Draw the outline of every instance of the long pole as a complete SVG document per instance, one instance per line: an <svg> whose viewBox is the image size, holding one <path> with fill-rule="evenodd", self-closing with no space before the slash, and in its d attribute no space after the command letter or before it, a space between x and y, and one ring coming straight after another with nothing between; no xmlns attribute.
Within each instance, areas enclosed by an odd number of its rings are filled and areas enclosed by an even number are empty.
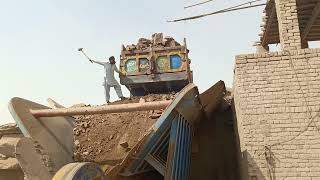
<svg viewBox="0 0 320 180"><path fill-rule="evenodd" d="M110 105L95 107L82 107L66 108L50 109L30 110L31 114L36 117L48 117L65 116L86 115L100 114L115 113L128 112L141 111L156 110L165 109L172 101L168 100L170 101L160 101L150 102L136 103L124 104L114 105Z"/></svg>
<svg viewBox="0 0 320 180"><path fill-rule="evenodd" d="M91 60L87 54L83 51L83 48L79 48L78 51L80 51L90 62Z"/></svg>

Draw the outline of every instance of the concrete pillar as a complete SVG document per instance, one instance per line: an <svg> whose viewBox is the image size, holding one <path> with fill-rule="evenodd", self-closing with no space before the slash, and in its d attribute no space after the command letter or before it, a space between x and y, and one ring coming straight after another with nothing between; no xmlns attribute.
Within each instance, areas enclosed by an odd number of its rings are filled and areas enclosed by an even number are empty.
<svg viewBox="0 0 320 180"><path fill-rule="evenodd" d="M279 33L280 37L281 47L283 51L288 50L297 50L302 48L301 38L300 33L298 18L297 9L297 4L296 0L275 0L277 14L279 29Z"/></svg>

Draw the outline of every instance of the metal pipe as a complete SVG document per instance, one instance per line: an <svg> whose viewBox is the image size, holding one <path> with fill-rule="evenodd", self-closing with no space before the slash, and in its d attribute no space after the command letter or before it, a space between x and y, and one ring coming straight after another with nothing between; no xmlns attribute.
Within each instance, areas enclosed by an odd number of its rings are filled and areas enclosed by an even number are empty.
<svg viewBox="0 0 320 180"><path fill-rule="evenodd" d="M128 112L141 111L156 110L165 109L172 101L168 100L170 101L157 101L153 102L133 103L127 104L111 105L95 107L79 107L69 108L47 109L42 109L36 110L30 109L31 114L36 117L49 117L64 116L85 115L100 114L115 113Z"/></svg>

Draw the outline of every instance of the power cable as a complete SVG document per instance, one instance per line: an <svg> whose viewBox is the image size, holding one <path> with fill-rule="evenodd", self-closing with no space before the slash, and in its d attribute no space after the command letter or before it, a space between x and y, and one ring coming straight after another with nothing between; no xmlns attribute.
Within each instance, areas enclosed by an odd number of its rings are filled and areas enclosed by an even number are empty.
<svg viewBox="0 0 320 180"><path fill-rule="evenodd" d="M280 162L281 164L281 159L284 160L281 158L279 158L275 155L278 155L286 159L304 160L307 160L312 161L310 160L319 161L320 159L320 158L303 158L287 156L285 155L273 152L270 147L265 146L264 152L263 153L265 157L267 167L268 171L268 173L270 180L276 179L275 178L274 176L275 172L275 168L276 168L274 160L276 160ZM296 162L292 162L290 163L294 163Z"/></svg>
<svg viewBox="0 0 320 180"><path fill-rule="evenodd" d="M186 9L197 6L205 4L210 2L214 0L208 0L203 2L202 2L190 5L184 7L184 9Z"/></svg>
<svg viewBox="0 0 320 180"><path fill-rule="evenodd" d="M312 117L310 109L308 105L308 102L306 96L305 98L305 94L302 90L302 87L300 82L298 78L298 75L294 67L294 65L292 60L291 53L289 51L285 51L288 53L289 57L289 62L292 69L296 76L299 87L303 95L303 97L306 103L307 109L309 116L310 119L309 122L305 128L293 137L289 139L282 141L269 145L269 147L280 145L284 143L290 142L291 141L295 139L308 130L308 129L314 122L314 127L316 128L319 133L320 131L319 126L318 128L314 121L318 116L319 118L320 112L320 108L317 113L314 117Z"/></svg>
<svg viewBox="0 0 320 180"><path fill-rule="evenodd" d="M188 17L179 19L171 20L166 21L169 22L175 22L191 20L200 18L212 15L224 13L234 11L245 9L257 7L266 5L266 3L264 3L253 5L251 4L261 1L265 1L263 0L254 0L256 1L251 1L237 5L217 11L209 13L199 15L195 16ZM244 6L245 5L246 5L249 4L248 6ZM243 5L244 7L242 7Z"/></svg>
<svg viewBox="0 0 320 180"><path fill-rule="evenodd" d="M320 158L302 158L289 156L278 153L276 153L270 150L272 153L278 155L282 157L276 159L280 159L280 163L281 161L282 158L289 159L304 160L311 160L320 161Z"/></svg>
<svg viewBox="0 0 320 180"><path fill-rule="evenodd" d="M281 160L285 159L306 160L315 161L319 161L320 159L320 158L308 158L294 157L273 152L272 147L280 145L291 141L295 139L301 135L308 130L309 127L311 127L312 123L319 133L320 133L320 129L317 125L315 119L317 119L320 115L320 109L318 110L316 114L312 117L311 111L307 100L306 93L303 92L301 83L299 79L298 75L294 66L291 53L288 51L284 51L288 53L290 66L295 75L296 78L298 83L299 89L303 95L304 100L307 107L307 109L309 117L309 123L304 127L302 131L301 131L293 137L292 138L269 145L265 145L264 147L264 151L263 151L257 155L260 156L264 154L267 165L268 174L270 179L271 179L273 178L274 168L273 158L281 162ZM254 144L250 144L246 143L246 145L256 146ZM307 64L311 67L308 61ZM276 155L280 156L282 156L278 158Z"/></svg>
<svg viewBox="0 0 320 180"><path fill-rule="evenodd" d="M314 121L320 116L320 107L316 114L312 117L312 116L308 102L304 92L303 92L301 83L298 78L298 75L294 67L294 66L291 53L288 51L284 51L287 52L289 56L289 60L290 66L296 77L298 84L300 90L303 95L304 100L306 104L309 117L309 121L307 125L299 132L294 136L288 139L281 141L279 141L270 145L268 145L266 146L270 148L276 146L286 143L287 143L295 139L300 136L310 128L313 123L313 125L320 134L320 129L315 122L317 122L318 121ZM256 144L246 143L246 145L252 146L256 146L254 145ZM310 66L309 62L308 65ZM259 157L261 155L260 153ZM250 134L252 137L251 133Z"/></svg>

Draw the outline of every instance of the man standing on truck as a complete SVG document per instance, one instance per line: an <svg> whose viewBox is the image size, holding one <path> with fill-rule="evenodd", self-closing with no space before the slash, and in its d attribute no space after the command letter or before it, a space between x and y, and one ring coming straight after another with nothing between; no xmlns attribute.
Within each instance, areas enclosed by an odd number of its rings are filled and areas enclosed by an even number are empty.
<svg viewBox="0 0 320 180"><path fill-rule="evenodd" d="M116 63L114 56L112 56L109 58L109 62L101 62L90 59L88 60L92 63L95 63L104 66L105 71L105 75L103 85L105 88L105 95L106 101L109 105L110 101L110 87L113 87L115 90L118 96L121 100L124 100L125 98L122 93L121 87L119 83L117 81L114 76L114 71L118 73L120 73L115 63Z"/></svg>

